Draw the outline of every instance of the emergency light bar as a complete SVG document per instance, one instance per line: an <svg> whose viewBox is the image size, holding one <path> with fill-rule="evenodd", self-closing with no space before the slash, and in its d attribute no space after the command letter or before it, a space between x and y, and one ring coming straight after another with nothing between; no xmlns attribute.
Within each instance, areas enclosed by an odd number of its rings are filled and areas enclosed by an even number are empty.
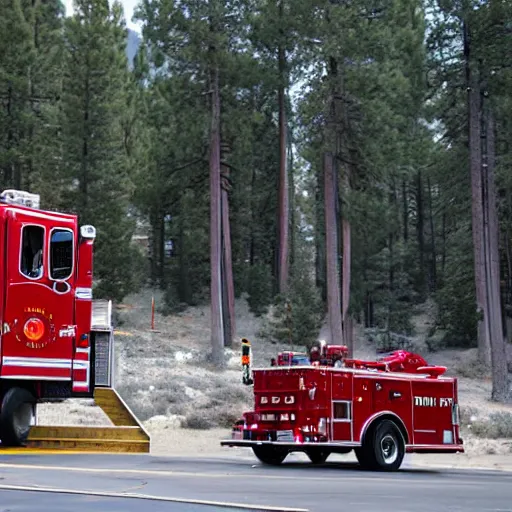
<svg viewBox="0 0 512 512"><path fill-rule="evenodd" d="M40 195L18 190L8 189L3 191L0 195L0 202L11 204L17 204L28 207L38 209L40 205Z"/></svg>

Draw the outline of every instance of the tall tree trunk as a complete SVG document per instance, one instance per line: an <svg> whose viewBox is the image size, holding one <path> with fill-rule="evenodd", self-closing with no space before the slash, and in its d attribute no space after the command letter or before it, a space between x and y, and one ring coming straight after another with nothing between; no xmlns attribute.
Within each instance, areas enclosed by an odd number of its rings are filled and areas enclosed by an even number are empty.
<svg viewBox="0 0 512 512"><path fill-rule="evenodd" d="M166 284L165 261L166 258L165 253L165 216L164 212L160 209L158 218L159 226L159 284L161 289L165 289Z"/></svg>
<svg viewBox="0 0 512 512"><path fill-rule="evenodd" d="M352 316L347 316L343 324L343 330L344 340L348 350L348 357L352 359L354 352L354 320Z"/></svg>
<svg viewBox="0 0 512 512"><path fill-rule="evenodd" d="M490 336L488 328L489 322L486 313L488 311L485 281L485 263L483 237L483 230L482 179L481 168L482 154L481 150L480 101L480 86L478 77L473 68L473 64L471 60L470 49L469 29L466 22L464 26L464 49L467 87L468 91L469 137L470 168L472 197L472 231L474 251L474 272L478 321L477 327L479 359L487 365L491 363L490 348Z"/></svg>
<svg viewBox="0 0 512 512"><path fill-rule="evenodd" d="M402 181L402 190L403 212L403 238L406 243L408 241L409 223L408 221L409 217L408 207L407 188L406 180L404 178Z"/></svg>
<svg viewBox="0 0 512 512"><path fill-rule="evenodd" d="M351 268L351 226L349 222L345 217L342 221L343 245L342 274L343 278L342 283L342 319L344 340L348 347L349 357L353 357L353 319L348 315L348 311L350 303Z"/></svg>
<svg viewBox="0 0 512 512"><path fill-rule="evenodd" d="M255 226L257 222L257 211L256 190L257 192L256 183L256 166L253 166L252 170L251 183L251 217L252 225ZM255 262L256 239L255 241L256 230L251 228L250 232L249 253L249 261L251 268Z"/></svg>
<svg viewBox="0 0 512 512"><path fill-rule="evenodd" d="M159 242L158 217L159 207L154 205L150 212L151 236L151 242L150 240L151 247L150 268L152 285L155 286L158 284L158 266Z"/></svg>
<svg viewBox="0 0 512 512"><path fill-rule="evenodd" d="M338 261L337 222L335 211L335 199L333 157L331 152L324 153L324 186L325 208L325 228L326 246L327 274L326 278L327 284L327 294L328 316L331 339L331 343L343 343L339 282Z"/></svg>
<svg viewBox="0 0 512 512"><path fill-rule="evenodd" d="M388 310L386 330L390 331L393 327L392 322L392 318L394 311L394 299L395 281L394 262L395 258L394 251L394 239L393 234L390 234L388 243L389 251L389 268L388 283L389 289Z"/></svg>
<svg viewBox="0 0 512 512"><path fill-rule="evenodd" d="M185 232L185 221L183 211L183 204L180 209L180 213L178 217L178 228L179 232L178 241L178 248L177 246L179 269L180 269L178 281L178 294L180 302L188 304L192 301L192 293L189 276L189 265L187 255Z"/></svg>
<svg viewBox="0 0 512 512"><path fill-rule="evenodd" d="M504 233L504 239L503 244L505 248L505 260L506 258L505 266L506 270L505 291L505 298L503 302L503 312L505 329L507 342L512 342L512 337L511 322L507 313L508 307L512 302L511 300L512 294L512 257L511 238L509 230L507 226Z"/></svg>
<svg viewBox="0 0 512 512"><path fill-rule="evenodd" d="M218 68L215 64L211 69L211 121L209 165L210 171L210 256L211 278L211 339L212 361L218 367L223 366L224 360L223 354L224 338L223 313L222 308L221 255L221 208L220 143L220 107L219 74Z"/></svg>
<svg viewBox="0 0 512 512"><path fill-rule="evenodd" d="M445 277L445 273L446 255L446 214L443 210L442 219L442 264L441 262L442 268L442 278L444 281Z"/></svg>
<svg viewBox="0 0 512 512"><path fill-rule="evenodd" d="M291 132L288 127L288 169L287 171L289 183L288 191L289 197L289 217L290 235L288 253L289 253L288 274L289 279L290 268L291 270L294 266L294 260L296 245L296 233L295 194L295 185L293 171L294 167L292 146L293 148L293 140Z"/></svg>
<svg viewBox="0 0 512 512"><path fill-rule="evenodd" d="M236 333L235 306L234 287L232 265L232 257L231 236L229 212L229 197L228 193L229 185L229 166L223 164L222 169L222 175L224 179L222 185L222 235L223 257L223 276L225 303L224 309L225 327L224 346L231 347Z"/></svg>
<svg viewBox="0 0 512 512"><path fill-rule="evenodd" d="M420 274L420 288L422 295L425 291L426 276L425 265L425 245L424 222L424 215L423 184L421 172L419 170L417 174L416 191L417 226L416 224L417 232L417 238L419 254Z"/></svg>
<svg viewBox="0 0 512 512"><path fill-rule="evenodd" d="M342 320L344 339L347 345L349 352L349 357L353 356L353 324L352 320L348 315L348 311L350 303L351 269L351 226L346 213L346 202L343 210L342 221L342 238L343 244L342 251L342 282L341 286L342 294ZM343 180L344 195L349 193L351 168L347 163Z"/></svg>
<svg viewBox="0 0 512 512"><path fill-rule="evenodd" d="M279 294L287 294L289 267L289 191L287 167L287 135L286 102L285 90L286 84L286 57L283 38L285 34L280 29L280 38L278 50L278 71L279 75L278 98L279 122L279 142L280 160L279 183L278 228L278 238L279 242L278 249L278 278ZM283 6L283 0L279 1L279 16L281 23L284 21Z"/></svg>
<svg viewBox="0 0 512 512"><path fill-rule="evenodd" d="M427 178L428 199L429 205L429 221L431 240L431 251L430 249L431 257L430 282L429 291L434 292L437 287L437 262L436 239L435 233L434 214L433 209L432 190L429 176Z"/></svg>
<svg viewBox="0 0 512 512"><path fill-rule="evenodd" d="M492 111L490 107L485 112L486 123L485 130L487 146L486 151L487 160L482 167L484 175L483 180L485 187L484 205L485 205L487 225L486 247L488 254L487 287L488 293L488 315L490 332L492 373L492 399L501 402L509 401L510 395L508 378L507 357L503 329L501 310L500 283L499 232L499 224L496 205L495 174L495 147L494 120Z"/></svg>
<svg viewBox="0 0 512 512"><path fill-rule="evenodd" d="M342 273L343 277L342 288L342 309L343 321L347 319L347 314L350 302L351 265L351 227L349 221L344 218L342 222L343 232L343 262Z"/></svg>
<svg viewBox="0 0 512 512"><path fill-rule="evenodd" d="M321 291L321 296L324 303L327 303L326 270L325 243L325 204L323 191L325 187L324 183L325 177L324 172L320 166L316 174L317 180L315 199L316 227L315 240L316 251L315 252L315 273L316 285ZM324 209L322 211L322 205L324 205Z"/></svg>

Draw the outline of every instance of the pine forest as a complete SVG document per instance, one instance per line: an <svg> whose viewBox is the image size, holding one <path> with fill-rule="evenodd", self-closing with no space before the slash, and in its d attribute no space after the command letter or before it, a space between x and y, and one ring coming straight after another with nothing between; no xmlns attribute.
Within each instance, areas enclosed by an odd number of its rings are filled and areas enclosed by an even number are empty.
<svg viewBox="0 0 512 512"><path fill-rule="evenodd" d="M244 295L256 316L272 314L267 336L310 346L325 321L331 338L352 347L354 324L361 325L383 345L398 343L414 333L411 317L420 308L434 308L436 321L427 338L432 349L478 347L479 358L492 370L492 400L503 402L511 400L506 350L512 341L512 1L501 0L140 0L134 15L141 33L129 32L122 4L114 0L75 0L72 13L58 0L0 0L0 186L41 194L41 207L77 213L81 222L95 225L98 234L95 247L95 295L118 301L148 285L163 290L168 315L200 303L211 307L211 339L206 340L214 365L223 366L223 349L236 342L235 300ZM136 242L143 234L149 239L147 252Z"/></svg>

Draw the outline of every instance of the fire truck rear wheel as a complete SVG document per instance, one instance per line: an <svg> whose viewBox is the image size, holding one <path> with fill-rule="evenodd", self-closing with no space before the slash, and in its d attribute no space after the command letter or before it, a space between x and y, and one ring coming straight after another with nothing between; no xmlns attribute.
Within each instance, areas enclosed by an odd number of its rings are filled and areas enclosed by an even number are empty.
<svg viewBox="0 0 512 512"><path fill-rule="evenodd" d="M252 449L256 457L263 463L267 465L280 465L284 460L288 454L288 451L281 448L276 447L272 446L253 446Z"/></svg>
<svg viewBox="0 0 512 512"><path fill-rule="evenodd" d="M383 420L378 423L367 433L362 447L356 450L356 455L361 466L366 469L385 471L395 471L399 469L402 463L405 453L405 445L403 437L397 425L392 420Z"/></svg>
<svg viewBox="0 0 512 512"><path fill-rule="evenodd" d="M32 393L23 388L13 387L7 391L3 397L0 408L0 439L4 446L20 446L26 443L32 425L32 421L35 415L36 400Z"/></svg>
<svg viewBox="0 0 512 512"><path fill-rule="evenodd" d="M331 452L326 450L309 450L305 453L313 464L321 464L325 463Z"/></svg>

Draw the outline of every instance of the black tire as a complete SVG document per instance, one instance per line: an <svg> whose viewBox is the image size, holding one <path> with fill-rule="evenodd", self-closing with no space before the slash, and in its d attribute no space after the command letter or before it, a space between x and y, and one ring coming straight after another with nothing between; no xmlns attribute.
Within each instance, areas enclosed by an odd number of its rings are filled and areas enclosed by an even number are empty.
<svg viewBox="0 0 512 512"><path fill-rule="evenodd" d="M312 464L321 464L325 463L331 452L327 450L317 449L310 449L312 450L307 450L306 453Z"/></svg>
<svg viewBox="0 0 512 512"><path fill-rule="evenodd" d="M362 447L355 450L357 458L361 466L365 469L384 471L397 471L401 466L405 453L405 444L403 436L396 424L390 420L383 420L376 424L366 435Z"/></svg>
<svg viewBox="0 0 512 512"><path fill-rule="evenodd" d="M31 422L32 418L35 413L36 400L32 393L25 389L14 387L7 391L3 397L0 407L0 440L4 446L21 446L26 443L31 427Z"/></svg>
<svg viewBox="0 0 512 512"><path fill-rule="evenodd" d="M268 446L253 446L252 449L255 455L263 464L276 466L281 464L289 453L286 449L266 445Z"/></svg>

